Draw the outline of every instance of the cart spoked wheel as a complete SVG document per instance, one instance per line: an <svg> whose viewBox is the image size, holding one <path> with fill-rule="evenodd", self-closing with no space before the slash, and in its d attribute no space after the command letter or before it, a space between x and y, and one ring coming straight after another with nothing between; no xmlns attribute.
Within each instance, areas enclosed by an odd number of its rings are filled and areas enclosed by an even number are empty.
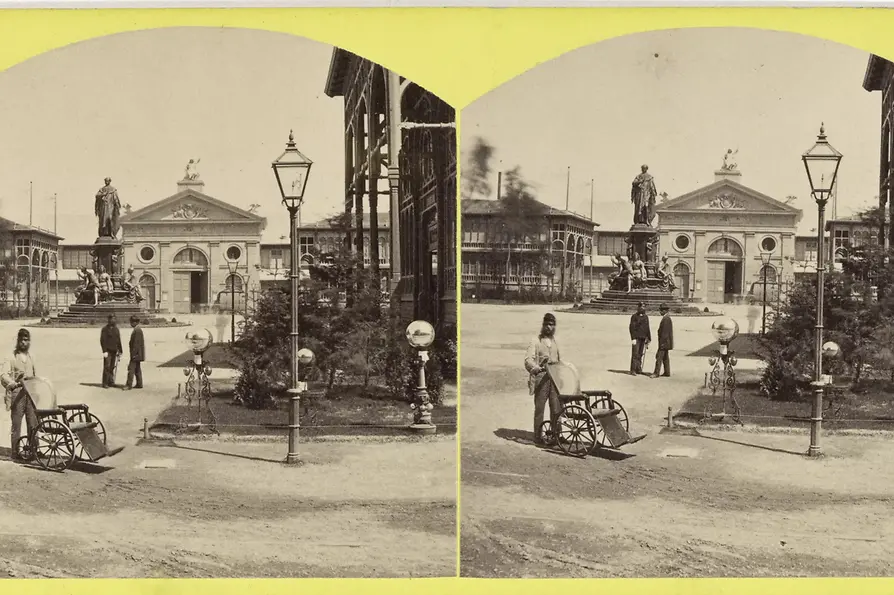
<svg viewBox="0 0 894 595"><path fill-rule="evenodd" d="M568 405L563 410L558 422L557 442L558 446L563 453L574 456L583 457L592 453L596 446L596 423L591 414L583 407L576 405Z"/></svg>
<svg viewBox="0 0 894 595"><path fill-rule="evenodd" d="M16 441L14 456L20 461L31 461L34 457L29 439L27 436L22 436Z"/></svg>
<svg viewBox="0 0 894 595"><path fill-rule="evenodd" d="M81 410L70 415L66 421L69 425L73 424L90 423L96 423L95 432L101 440L103 445L107 445L106 431L100 419L88 411ZM90 458L84 456L85 454L82 446L79 441L76 444L75 456L79 459L85 460Z"/></svg>
<svg viewBox="0 0 894 595"><path fill-rule="evenodd" d="M75 461L75 438L69 428L61 422L55 419L46 419L39 424L34 433L34 456L42 468L49 470L59 471L69 468Z"/></svg>
<svg viewBox="0 0 894 595"><path fill-rule="evenodd" d="M620 410L617 416L618 421L620 422L625 431L629 432L629 419L626 411L621 404L614 400L606 397L598 397L592 404L591 409L601 409L606 410L615 408ZM597 424L596 431L596 442L603 447L613 447L607 440L601 424Z"/></svg>
<svg viewBox="0 0 894 595"><path fill-rule="evenodd" d="M540 428L541 431L540 434L542 440L545 445L552 446L556 444L556 439L550 420L545 420L547 421L542 422Z"/></svg>

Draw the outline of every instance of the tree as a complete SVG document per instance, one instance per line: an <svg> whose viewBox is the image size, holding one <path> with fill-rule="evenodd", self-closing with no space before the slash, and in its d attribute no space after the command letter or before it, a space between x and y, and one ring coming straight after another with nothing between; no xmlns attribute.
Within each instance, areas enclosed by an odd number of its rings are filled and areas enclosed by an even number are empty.
<svg viewBox="0 0 894 595"><path fill-rule="evenodd" d="M530 185L521 176L520 168L517 166L507 172L504 179L504 185L505 189L501 196L498 217L499 224L503 231L507 246L506 269L505 276L508 283L513 252L513 246L528 243L533 239L538 237L543 230L544 219L542 205L535 199ZM519 262L520 269L524 263Z"/></svg>
<svg viewBox="0 0 894 595"><path fill-rule="evenodd" d="M481 197L486 198L490 196L492 189L490 182L490 177L492 172L491 163L494 153L494 148L481 137L477 137L469 154L469 161L462 174L463 182L462 199L471 199Z"/></svg>

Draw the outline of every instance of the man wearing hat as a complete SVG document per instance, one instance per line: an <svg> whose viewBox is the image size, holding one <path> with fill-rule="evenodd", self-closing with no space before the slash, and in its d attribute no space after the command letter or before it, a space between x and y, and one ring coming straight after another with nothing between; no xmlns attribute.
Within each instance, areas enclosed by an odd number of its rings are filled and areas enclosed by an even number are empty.
<svg viewBox="0 0 894 595"><path fill-rule="evenodd" d="M655 368L651 378L656 378L660 376L670 377L670 366L669 351L673 349L673 326L671 318L669 314L670 308L665 304L661 304L659 311L662 316L658 329L658 348L656 352L656 359ZM660 374L663 364L664 373Z"/></svg>
<svg viewBox="0 0 894 595"><path fill-rule="evenodd" d="M35 405L26 391L22 390L23 380L35 377L35 367L30 351L30 332L24 328L19 330L15 349L11 358L5 361L0 372L0 383L6 391L6 400L7 410L11 410L11 435L12 459L16 459L16 447L21 435L21 425L24 417L29 437L37 425L38 421Z"/></svg>
<svg viewBox="0 0 894 595"><path fill-rule="evenodd" d="M545 406L549 402L551 426L555 432L556 420L560 410L560 405L557 395L543 382L546 378L546 365L560 362L559 349L555 339L556 319L553 314L547 313L544 317L539 335L532 339L527 349L524 364L529 376L529 392L534 398L534 437L537 444L543 444L542 429Z"/></svg>
<svg viewBox="0 0 894 595"><path fill-rule="evenodd" d="M637 375L642 373L642 365L645 352L651 341L651 335L649 321L644 303L639 301L637 312L632 315L629 324L629 331L631 343L630 375Z"/></svg>
<svg viewBox="0 0 894 595"><path fill-rule="evenodd" d="M108 324L101 329L100 343L103 354L103 361L102 384L102 388L115 387L116 374L118 361L123 351L121 342L120 331L117 326L116 316L113 314L108 315Z"/></svg>

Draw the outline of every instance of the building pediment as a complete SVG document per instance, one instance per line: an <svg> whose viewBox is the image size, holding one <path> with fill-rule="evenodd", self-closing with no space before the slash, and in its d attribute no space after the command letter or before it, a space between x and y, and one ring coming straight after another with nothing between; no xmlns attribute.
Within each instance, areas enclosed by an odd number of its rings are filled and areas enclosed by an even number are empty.
<svg viewBox="0 0 894 595"><path fill-rule="evenodd" d="M722 214L732 213L741 214L751 212L765 214L795 215L800 216L800 210L780 201L732 181L722 180L676 198L659 205L656 209L659 215L663 213L700 211L715 212Z"/></svg>
<svg viewBox="0 0 894 595"><path fill-rule="evenodd" d="M130 225L139 224L164 223L174 225L179 223L188 224L194 222L211 223L215 222L238 223L257 223L263 227L266 222L265 218L204 194L192 189L188 189L121 217L121 224L126 227Z"/></svg>

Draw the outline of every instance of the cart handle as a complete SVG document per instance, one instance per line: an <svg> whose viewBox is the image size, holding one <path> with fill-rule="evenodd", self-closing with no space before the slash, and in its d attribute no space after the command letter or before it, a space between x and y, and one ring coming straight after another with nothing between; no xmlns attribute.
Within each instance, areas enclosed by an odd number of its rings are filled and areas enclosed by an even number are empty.
<svg viewBox="0 0 894 595"><path fill-rule="evenodd" d="M82 410L87 411L89 407L85 404L61 404L56 407L60 410L65 411L78 411Z"/></svg>
<svg viewBox="0 0 894 595"><path fill-rule="evenodd" d="M611 391L602 389L604 390L583 390L580 392L584 395L594 397L604 397L611 398L612 394Z"/></svg>

